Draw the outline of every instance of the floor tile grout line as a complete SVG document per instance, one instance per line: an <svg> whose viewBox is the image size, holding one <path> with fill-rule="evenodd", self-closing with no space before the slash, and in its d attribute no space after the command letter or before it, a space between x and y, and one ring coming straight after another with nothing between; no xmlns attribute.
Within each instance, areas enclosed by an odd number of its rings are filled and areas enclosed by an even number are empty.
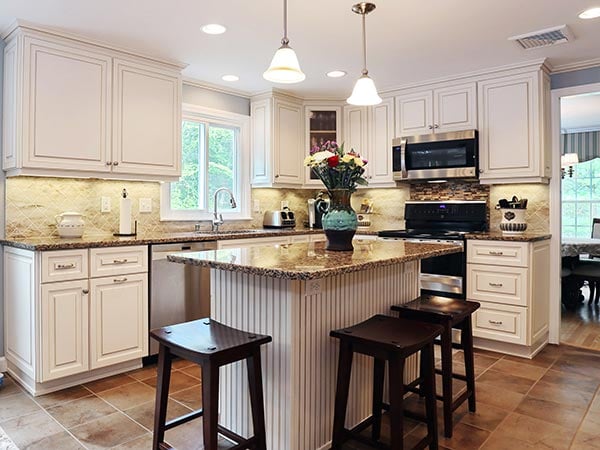
<svg viewBox="0 0 600 450"><path fill-rule="evenodd" d="M600 386L598 386L591 401L589 403L585 413L582 417L582 418L570 442L569 449L574 445L574 442L587 416L590 411L593 402L597 395L599 394L600 390Z"/></svg>

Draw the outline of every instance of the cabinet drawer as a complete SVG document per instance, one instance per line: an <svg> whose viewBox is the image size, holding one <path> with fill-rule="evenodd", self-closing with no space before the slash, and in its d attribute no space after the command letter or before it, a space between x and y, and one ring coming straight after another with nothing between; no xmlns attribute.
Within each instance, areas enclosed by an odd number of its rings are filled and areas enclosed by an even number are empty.
<svg viewBox="0 0 600 450"><path fill-rule="evenodd" d="M121 247L95 248L90 250L91 277L95 277L115 275L121 275L131 273L147 272L148 268L148 246L133 246L131 247Z"/></svg>
<svg viewBox="0 0 600 450"><path fill-rule="evenodd" d="M528 243L524 242L496 241L485 241L469 240L467 244L467 263L487 264L502 265L524 267L528 267L529 260L528 255Z"/></svg>
<svg viewBox="0 0 600 450"><path fill-rule="evenodd" d="M527 316L528 312L527 308L486 303L481 303L481 307L474 313L473 330L473 335L477 337L495 340L503 342L518 344L527 344Z"/></svg>
<svg viewBox="0 0 600 450"><path fill-rule="evenodd" d="M527 285L528 269L517 267L509 267L485 265L473 264L468 264L467 283L467 298L475 300L480 300L498 303L520 306L527 306Z"/></svg>
<svg viewBox="0 0 600 450"><path fill-rule="evenodd" d="M77 250L70 250L48 251L42 252L42 268L41 281L42 283L83 279L88 277L88 249L79 249Z"/></svg>

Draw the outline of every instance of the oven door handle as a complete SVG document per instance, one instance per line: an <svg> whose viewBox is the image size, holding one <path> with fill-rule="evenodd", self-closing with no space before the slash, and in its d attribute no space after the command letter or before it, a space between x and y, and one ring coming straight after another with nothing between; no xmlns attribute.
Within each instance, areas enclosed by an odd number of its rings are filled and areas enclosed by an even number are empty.
<svg viewBox="0 0 600 450"><path fill-rule="evenodd" d="M406 163L406 152L407 140L408 139L404 138L401 141L400 147L401 155L401 175L403 179L409 178L408 177Z"/></svg>

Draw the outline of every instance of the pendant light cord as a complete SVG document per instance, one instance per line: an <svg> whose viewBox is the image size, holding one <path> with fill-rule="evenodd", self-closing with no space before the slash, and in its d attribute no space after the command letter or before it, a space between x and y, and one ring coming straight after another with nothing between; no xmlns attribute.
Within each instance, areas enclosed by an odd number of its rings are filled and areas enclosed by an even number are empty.
<svg viewBox="0 0 600 450"><path fill-rule="evenodd" d="M368 76L367 63L367 56L366 35L366 13L363 9L362 16L362 31L363 37L362 35L363 41L363 66L362 75L366 76L367 74Z"/></svg>
<svg viewBox="0 0 600 450"><path fill-rule="evenodd" d="M289 44L289 40L287 34L287 0L284 0L283 9L283 16L284 30L284 34L283 38L281 42L283 46L287 46Z"/></svg>

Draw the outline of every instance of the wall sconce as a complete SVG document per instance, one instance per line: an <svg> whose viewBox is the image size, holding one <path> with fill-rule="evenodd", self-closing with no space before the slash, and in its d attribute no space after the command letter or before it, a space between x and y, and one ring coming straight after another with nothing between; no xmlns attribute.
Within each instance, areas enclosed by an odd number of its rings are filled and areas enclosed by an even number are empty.
<svg viewBox="0 0 600 450"><path fill-rule="evenodd" d="M561 156L561 178L564 179L567 172L569 177L573 177L574 170L573 165L578 164L579 162L577 153L568 153ZM569 168L566 171L565 168Z"/></svg>

